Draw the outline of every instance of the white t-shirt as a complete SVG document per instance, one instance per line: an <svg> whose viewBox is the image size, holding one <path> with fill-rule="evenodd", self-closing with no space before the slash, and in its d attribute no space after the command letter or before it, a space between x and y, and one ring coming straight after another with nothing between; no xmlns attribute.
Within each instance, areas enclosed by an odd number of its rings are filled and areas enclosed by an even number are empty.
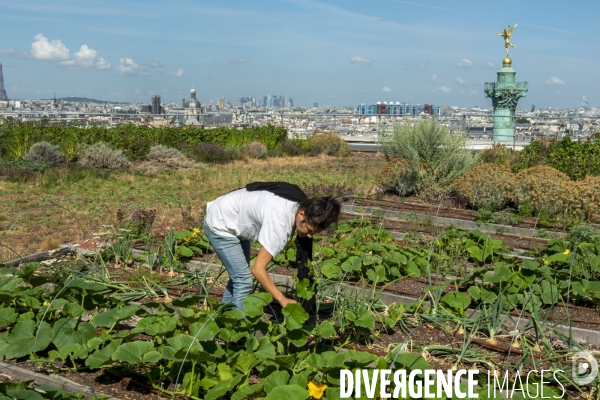
<svg viewBox="0 0 600 400"><path fill-rule="evenodd" d="M207 204L207 213L204 221L215 235L234 237L252 241L257 241L274 257L282 251L293 233L296 212L299 204L275 195L267 191L248 191L244 189L240 189L220 197Z"/></svg>

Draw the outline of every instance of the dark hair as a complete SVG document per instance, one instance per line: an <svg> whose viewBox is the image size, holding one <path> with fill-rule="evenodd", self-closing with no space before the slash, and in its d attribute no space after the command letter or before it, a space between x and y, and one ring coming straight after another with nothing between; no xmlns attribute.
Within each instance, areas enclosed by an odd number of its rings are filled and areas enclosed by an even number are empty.
<svg viewBox="0 0 600 400"><path fill-rule="evenodd" d="M298 211L304 211L306 222L321 230L326 229L330 224L337 222L341 208L340 202L328 196L327 197L307 199L300 203Z"/></svg>

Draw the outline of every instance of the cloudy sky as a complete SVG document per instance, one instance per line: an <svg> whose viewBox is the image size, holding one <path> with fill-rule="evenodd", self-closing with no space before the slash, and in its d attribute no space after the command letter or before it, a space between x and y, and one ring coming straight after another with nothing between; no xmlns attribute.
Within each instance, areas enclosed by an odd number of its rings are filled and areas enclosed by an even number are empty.
<svg viewBox="0 0 600 400"><path fill-rule="evenodd" d="M29 99L78 96L115 101L148 102L153 94L160 94L163 102L180 102L194 85L202 103L224 97L233 103L243 96L281 95L294 98L296 105L307 106L318 100L320 105L355 106L362 102L395 101L469 107L490 107L492 102L483 95L483 82L494 81L504 55L503 39L496 34L509 24L518 24L511 39L517 48L510 50L518 81L529 81L529 94L519 102L519 107L578 107L583 95L590 96L590 106L600 107L600 1L502 1L381 0L376 2L348 0L172 1L16 1L0 0L0 61L3 65L6 90L11 99Z"/></svg>

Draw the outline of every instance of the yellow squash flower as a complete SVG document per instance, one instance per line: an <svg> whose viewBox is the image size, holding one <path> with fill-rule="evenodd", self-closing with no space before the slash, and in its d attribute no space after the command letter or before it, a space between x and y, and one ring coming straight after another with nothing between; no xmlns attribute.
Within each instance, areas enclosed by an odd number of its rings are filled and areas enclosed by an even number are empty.
<svg viewBox="0 0 600 400"><path fill-rule="evenodd" d="M312 381L308 383L308 388L309 394L312 398L316 399L320 399L322 398L325 391L328 387L328 386L319 382L314 382Z"/></svg>
<svg viewBox="0 0 600 400"><path fill-rule="evenodd" d="M202 232L197 228L193 228L192 232L192 236L196 236L200 234Z"/></svg>
<svg viewBox="0 0 600 400"><path fill-rule="evenodd" d="M565 249L565 250L562 254L566 255L570 253L569 249Z"/></svg>

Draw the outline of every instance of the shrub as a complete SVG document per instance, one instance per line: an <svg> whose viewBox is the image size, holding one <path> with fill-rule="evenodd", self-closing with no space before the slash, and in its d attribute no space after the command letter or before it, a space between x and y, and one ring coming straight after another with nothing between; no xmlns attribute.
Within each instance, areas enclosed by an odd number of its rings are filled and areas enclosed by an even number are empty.
<svg viewBox="0 0 600 400"><path fill-rule="evenodd" d="M131 164L120 150L114 150L104 143L100 143L91 146L85 151L83 156L78 162L81 167L86 168L100 168L113 170L123 168L128 168Z"/></svg>
<svg viewBox="0 0 600 400"><path fill-rule="evenodd" d="M305 193L309 198L322 197L329 196L333 198L340 198L352 194L353 191L351 187L340 184L322 184L324 183L317 184L314 183L310 184L303 184L302 187Z"/></svg>
<svg viewBox="0 0 600 400"><path fill-rule="evenodd" d="M48 168L46 163L39 161L32 161L20 158L0 162L0 181L3 180L13 182L26 182L38 176Z"/></svg>
<svg viewBox="0 0 600 400"><path fill-rule="evenodd" d="M542 165L530 168L524 169L515 176L515 181L510 190L510 195L513 202L517 207L529 201L536 214L543 210L553 215L562 214L569 211L568 205L573 202L574 198L573 187L570 180L567 175L551 167Z"/></svg>
<svg viewBox="0 0 600 400"><path fill-rule="evenodd" d="M589 243L600 244L600 231L593 226L589 225L579 225L572 228L570 232L565 236L565 239L573 243L579 244L584 242Z"/></svg>
<svg viewBox="0 0 600 400"><path fill-rule="evenodd" d="M478 163L478 158L466 147L467 143L466 135L462 132L456 131L449 131L447 127L440 125L432 118L427 118L414 125L406 124L395 124L390 136L382 138L380 145L387 160L400 157L409 162L417 176L416 187L416 194L426 200L437 201L447 194L451 189L454 181L470 168Z"/></svg>
<svg viewBox="0 0 600 400"><path fill-rule="evenodd" d="M509 147L504 144L494 143L491 148L487 148L481 152L481 161L484 163L491 163L499 165L503 165L509 168L517 165L519 161L520 157L520 152Z"/></svg>
<svg viewBox="0 0 600 400"><path fill-rule="evenodd" d="M600 213L600 176L589 176L583 180L574 183L574 200L572 203L572 213L577 214L582 220L591 221L596 215Z"/></svg>
<svg viewBox="0 0 600 400"><path fill-rule="evenodd" d="M289 156L296 156L300 155L303 151L301 147L296 144L296 142L290 139L282 139L284 140L280 141L277 148L280 149L283 154Z"/></svg>
<svg viewBox="0 0 600 400"><path fill-rule="evenodd" d="M226 163L232 161L232 154L223 147L215 144L209 143L198 143L189 149L191 154L192 154L193 158L199 161L207 163Z"/></svg>
<svg viewBox="0 0 600 400"><path fill-rule="evenodd" d="M266 158L267 152L267 147L259 141L252 141L252 142L244 144L242 152L244 156L253 159L262 159Z"/></svg>
<svg viewBox="0 0 600 400"><path fill-rule="evenodd" d="M411 166L410 162L403 158L399 157L387 162L382 169L379 176L379 182L386 190L403 195L409 195L415 192L418 175L416 169Z"/></svg>
<svg viewBox="0 0 600 400"><path fill-rule="evenodd" d="M489 163L485 163L470 169L454 182L454 187L458 195L466 200L469 205L476 209L483 208L491 210L500 210L506 206L510 200L510 191L515 179L514 175L508 167Z"/></svg>
<svg viewBox="0 0 600 400"><path fill-rule="evenodd" d="M42 141L34 144L29 150L24 158L29 161L37 161L42 162L49 166L53 167L65 161L65 158L61 154L58 146L53 145L47 142Z"/></svg>
<svg viewBox="0 0 600 400"><path fill-rule="evenodd" d="M349 155L351 151L349 145L339 136L333 133L324 133L313 136L310 140L311 152L316 155L319 154L323 154L333 156L344 157Z"/></svg>
<svg viewBox="0 0 600 400"><path fill-rule="evenodd" d="M516 167L522 169L540 165L549 165L564 173L573 180L583 180L587 176L592 175L596 176L600 175L600 136L597 134L590 139L583 141L573 141L569 136L565 136L562 140L534 140L521 151L520 161Z"/></svg>
<svg viewBox="0 0 600 400"><path fill-rule="evenodd" d="M178 150L174 148L161 145L156 145L151 147L147 157L148 160L154 160L167 159L183 157L185 156Z"/></svg>

